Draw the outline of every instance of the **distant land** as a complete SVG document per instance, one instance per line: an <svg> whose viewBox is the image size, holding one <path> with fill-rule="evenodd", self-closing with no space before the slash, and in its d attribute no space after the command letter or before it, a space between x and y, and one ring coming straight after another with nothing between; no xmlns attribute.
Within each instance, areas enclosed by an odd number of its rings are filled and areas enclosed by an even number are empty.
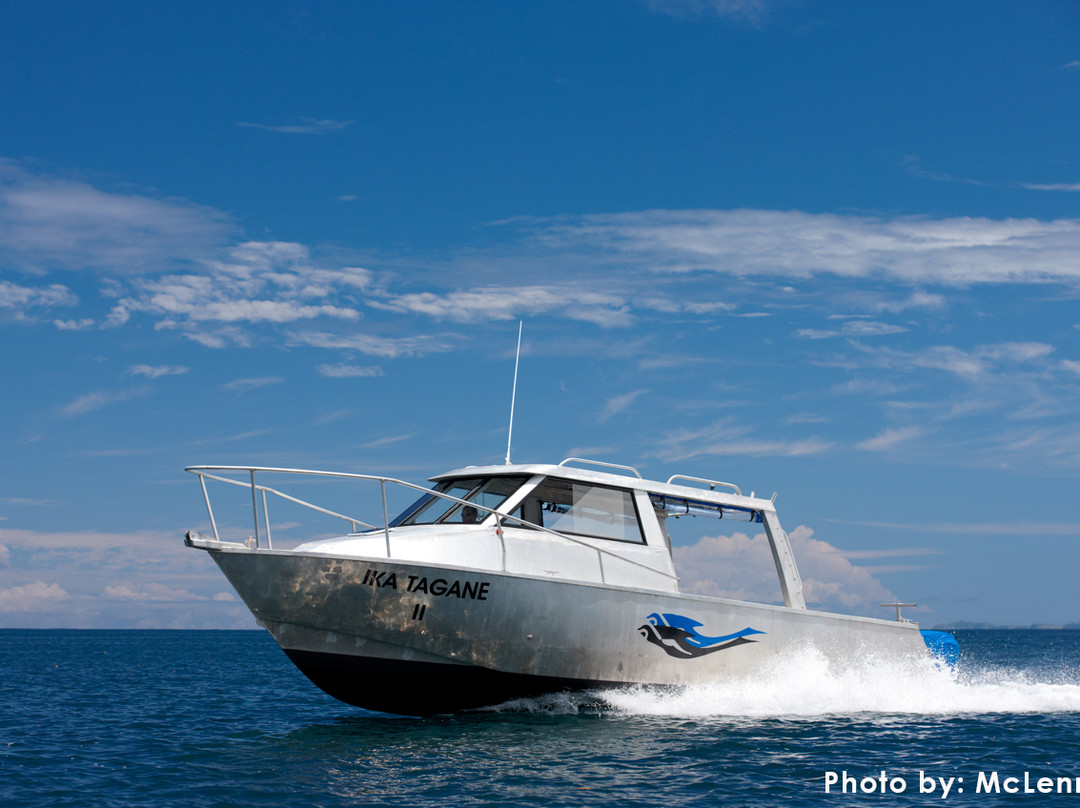
<svg viewBox="0 0 1080 808"><path fill-rule="evenodd" d="M1080 623L1071 623L1063 625L1040 624L1022 625L999 625L981 622L967 621L957 621L935 626L933 630L942 630L946 631L959 630L1080 630Z"/></svg>

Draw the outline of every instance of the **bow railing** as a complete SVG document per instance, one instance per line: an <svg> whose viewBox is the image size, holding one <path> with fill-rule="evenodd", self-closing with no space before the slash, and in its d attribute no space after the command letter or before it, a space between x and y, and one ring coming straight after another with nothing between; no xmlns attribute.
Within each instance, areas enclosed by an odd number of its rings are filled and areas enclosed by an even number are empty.
<svg viewBox="0 0 1080 808"><path fill-rule="evenodd" d="M506 522L547 534L561 541L583 546L596 553L601 581L605 583L604 557L614 557L621 563L631 565L676 581L676 576L568 535L486 506L396 478L383 476L307 469L251 466L188 466L185 471L198 476L215 542L222 542L206 482L208 480L249 489L251 493L252 521L253 530L251 548L273 550L270 514L267 495L272 495L315 512L340 520L350 525L352 534L359 534L358 526L362 526L366 532L383 532L387 558L392 559L390 512L387 503L387 484L398 486L423 494L434 496L496 517L495 526L500 543L502 571L506 571L507 548L503 527ZM288 474L378 483L383 520L381 526L326 508L258 482L255 474ZM221 475L245 473L248 479L237 479Z"/></svg>

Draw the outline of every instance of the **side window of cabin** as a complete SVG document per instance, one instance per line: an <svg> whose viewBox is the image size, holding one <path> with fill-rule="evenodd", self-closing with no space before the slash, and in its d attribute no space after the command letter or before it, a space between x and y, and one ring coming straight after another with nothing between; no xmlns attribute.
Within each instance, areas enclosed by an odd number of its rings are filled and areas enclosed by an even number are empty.
<svg viewBox="0 0 1080 808"><path fill-rule="evenodd" d="M630 491L565 480L549 479L541 484L513 514L525 521L563 533L637 543L645 543L633 497Z"/></svg>

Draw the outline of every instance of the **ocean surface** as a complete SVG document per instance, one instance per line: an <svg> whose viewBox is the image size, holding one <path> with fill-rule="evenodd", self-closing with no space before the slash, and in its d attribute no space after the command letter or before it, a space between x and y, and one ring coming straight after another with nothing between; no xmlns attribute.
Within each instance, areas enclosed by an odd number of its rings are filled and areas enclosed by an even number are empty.
<svg viewBox="0 0 1080 808"><path fill-rule="evenodd" d="M957 631L962 656L956 675L927 666L904 671L885 670L868 663L837 671L810 650L757 677L668 695L640 690L619 691L601 698L559 696L516 703L488 711L424 719L388 717L355 709L322 694L297 671L265 632L2 630L0 634L0 806L578 806L963 805L1080 805L1080 631Z"/></svg>

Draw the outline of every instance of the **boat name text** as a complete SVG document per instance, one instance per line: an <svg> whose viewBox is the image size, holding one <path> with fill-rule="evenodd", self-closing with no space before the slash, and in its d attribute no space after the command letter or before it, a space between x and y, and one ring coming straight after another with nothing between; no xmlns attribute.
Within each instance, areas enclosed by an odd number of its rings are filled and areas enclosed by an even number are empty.
<svg viewBox="0 0 1080 808"><path fill-rule="evenodd" d="M365 573L361 583L377 588L387 588L414 593L428 594L439 597L456 597L460 599L486 600L491 583L487 581L479 581L436 578L431 580L427 577L409 574L401 574L391 571L380 571L368 568Z"/></svg>

